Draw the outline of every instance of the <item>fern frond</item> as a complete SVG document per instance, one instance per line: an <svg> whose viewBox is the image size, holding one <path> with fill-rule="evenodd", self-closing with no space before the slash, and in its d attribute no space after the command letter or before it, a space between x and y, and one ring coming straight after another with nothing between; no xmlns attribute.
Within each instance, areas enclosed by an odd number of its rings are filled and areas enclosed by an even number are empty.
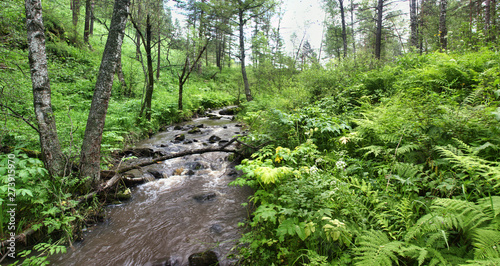
<svg viewBox="0 0 500 266"><path fill-rule="evenodd" d="M496 266L500 265L500 259L496 258L492 259L486 260L475 260L467 261L467 264L460 264L460 266Z"/></svg>
<svg viewBox="0 0 500 266"><path fill-rule="evenodd" d="M367 265L371 266L380 265L380 266L385 265L392 266L393 262L397 262L398 260L397 254L401 252L400 248L401 248L404 242L394 241L390 241L387 236L387 235L380 231L371 231L364 235L358 238L359 243L358 247L354 249L355 253L358 257L356 257L356 265Z"/></svg>
<svg viewBox="0 0 500 266"><path fill-rule="evenodd" d="M361 151L366 151L366 154L365 152L364 157L368 156L368 155L372 154L376 157L377 157L385 151L386 149L385 147L374 145L370 145L372 146L368 146L363 148L358 149Z"/></svg>
<svg viewBox="0 0 500 266"><path fill-rule="evenodd" d="M474 255L475 259L483 259L496 258L500 258L500 233L498 230L484 229L476 229L473 238L473 244L475 248L474 251Z"/></svg>
<svg viewBox="0 0 500 266"><path fill-rule="evenodd" d="M407 241L416 237L422 236L428 233L434 232L438 232L442 230L449 230L453 229L460 230L465 233L471 233L473 229L492 219L484 213L483 213L481 208L473 203L465 201L453 199L436 199L431 206L431 213L425 215L417 221L417 222L409 231L406 237Z"/></svg>
<svg viewBox="0 0 500 266"><path fill-rule="evenodd" d="M463 104L468 105L474 106L480 103L482 100L484 90L482 89L477 89L473 91L463 100Z"/></svg>
<svg viewBox="0 0 500 266"><path fill-rule="evenodd" d="M490 196L492 197L488 197L482 198L478 200L478 204L483 211L487 214L490 214L492 218L497 217L500 212L500 196Z"/></svg>
<svg viewBox="0 0 500 266"><path fill-rule="evenodd" d="M402 145L397 149L397 155L403 155L411 152L415 150L417 150L421 148L420 145L411 143L412 144L408 144Z"/></svg>

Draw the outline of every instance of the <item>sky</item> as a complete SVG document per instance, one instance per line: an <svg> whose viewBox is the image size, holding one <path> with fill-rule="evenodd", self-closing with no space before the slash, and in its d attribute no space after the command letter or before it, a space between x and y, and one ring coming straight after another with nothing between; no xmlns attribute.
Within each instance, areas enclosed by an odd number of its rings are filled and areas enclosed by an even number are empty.
<svg viewBox="0 0 500 266"><path fill-rule="evenodd" d="M299 44L302 38L309 41L313 49L317 51L319 50L321 44L323 28L322 24L325 14L320 5L320 0L283 0L282 10L284 13L281 23L281 27L280 32L285 43L285 51L288 53L292 53L294 49L294 46L291 40L291 36L295 32L297 36L296 47ZM168 4L172 9L173 18L183 22L184 18L174 6L174 1L169 1ZM277 19L273 23L275 27L279 24Z"/></svg>
<svg viewBox="0 0 500 266"><path fill-rule="evenodd" d="M321 44L323 32L323 21L325 17L325 12L321 9L320 1L294 0L283 0L284 4L283 6L284 14L281 24L281 29L280 31L285 42L285 50L288 52L292 52L294 47L291 41L291 35L295 32L297 36L296 46L298 46L302 38L304 37L304 41L308 40L314 50L318 51ZM277 26L277 22L275 22L275 26Z"/></svg>

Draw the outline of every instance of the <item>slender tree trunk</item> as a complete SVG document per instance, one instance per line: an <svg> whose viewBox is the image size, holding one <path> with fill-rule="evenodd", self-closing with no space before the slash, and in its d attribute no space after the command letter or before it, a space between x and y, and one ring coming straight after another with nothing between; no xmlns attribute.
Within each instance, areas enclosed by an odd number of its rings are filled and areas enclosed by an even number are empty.
<svg viewBox="0 0 500 266"><path fill-rule="evenodd" d="M140 49L141 45L141 39L139 31L139 29L138 27L136 30L136 60L140 60L141 53ZM139 0L137 2L138 5L137 10L137 17L138 23L140 23L141 17L141 1ZM137 26L139 27L139 25Z"/></svg>
<svg viewBox="0 0 500 266"><path fill-rule="evenodd" d="M491 18L490 35L490 39L493 43L496 39L496 36L498 32L497 25L497 19L496 4L496 0L491 0Z"/></svg>
<svg viewBox="0 0 500 266"><path fill-rule="evenodd" d="M354 27L354 0L351 0L351 6L350 10L351 16L351 25L352 35L352 39L353 53L355 59L356 57L356 39Z"/></svg>
<svg viewBox="0 0 500 266"><path fill-rule="evenodd" d="M150 15L148 13L146 21L146 43L145 47L147 60L147 68L148 76L147 87L144 101L143 105L141 109L141 115L145 111L146 120L151 121L151 114L152 98L154 87L154 75L153 66L152 53L151 40L152 36L150 19Z"/></svg>
<svg viewBox="0 0 500 266"><path fill-rule="evenodd" d="M48 74L44 31L41 0L26 0L25 4L26 22L30 65L35 114L38 122L42 159L46 168L52 176L61 176L64 174L65 162L61 149L57 133L55 119L51 104L51 92Z"/></svg>
<svg viewBox="0 0 500 266"><path fill-rule="evenodd" d="M486 36L486 40L489 41L490 39L491 34L490 33L490 22L491 22L490 18L491 10L490 12L491 6L491 2L490 0L486 0L485 3L485 12L484 17L485 19L484 32Z"/></svg>
<svg viewBox="0 0 500 266"><path fill-rule="evenodd" d="M80 173L81 177L91 177L86 183L88 187L99 184L100 178L100 155L102 136L109 101L111 94L113 79L123 40L129 10L130 0L115 0L113 13L107 40L97 79L92 102L87 122L80 158Z"/></svg>
<svg viewBox="0 0 500 266"><path fill-rule="evenodd" d="M160 75L161 59L161 42L160 25L158 25L158 31L157 48L157 61L156 76L156 80L159 80Z"/></svg>
<svg viewBox="0 0 500 266"><path fill-rule="evenodd" d="M439 28L439 36L441 52L446 52L447 48L447 29L446 22L447 4L447 0L440 0L440 7Z"/></svg>
<svg viewBox="0 0 500 266"><path fill-rule="evenodd" d="M376 30L375 50L375 57L378 59L382 58L381 57L381 44L382 38L383 12L383 8L384 0L378 0L377 11Z"/></svg>
<svg viewBox="0 0 500 266"><path fill-rule="evenodd" d="M341 16L342 31L343 49L343 58L346 58L347 56L347 35L346 30L345 13L343 3L344 0L337 0L339 1L339 5Z"/></svg>
<svg viewBox="0 0 500 266"><path fill-rule="evenodd" d="M178 108L179 110L183 110L183 86L187 81L191 73L198 63L206 49L208 44L205 44L198 53L195 60L191 65L190 67L189 54L186 54L186 57L183 69L181 75L178 75L179 87L178 104Z"/></svg>
<svg viewBox="0 0 500 266"><path fill-rule="evenodd" d="M421 32L424 28L424 19L426 8L425 10L426 5L425 4L425 0L422 0L421 3L420 11L419 15L419 19L418 24L419 22L419 27L421 30ZM423 46L424 38L423 34L419 34L418 37L418 43L419 54L422 55L423 51Z"/></svg>
<svg viewBox="0 0 500 266"><path fill-rule="evenodd" d="M417 48L418 44L418 30L417 11L417 5L416 0L410 0L410 45L416 48Z"/></svg>
<svg viewBox="0 0 500 266"><path fill-rule="evenodd" d="M122 89L126 91L127 87L123 71L122 66L122 55L123 54L119 53L115 72L120 82ZM131 96L126 94L128 93L125 93L126 96Z"/></svg>
<svg viewBox="0 0 500 266"><path fill-rule="evenodd" d="M80 0L71 0L72 2L72 15L73 33L73 41L75 44L77 40L78 24L78 20L80 9Z"/></svg>
<svg viewBox="0 0 500 266"><path fill-rule="evenodd" d="M251 92L247 75L246 71L245 60L245 55L244 34L244 25L245 23L243 17L243 11L241 8L239 11L239 36L240 48L240 52L241 70L244 84L245 92L246 97L247 101L252 101L253 99Z"/></svg>
<svg viewBox="0 0 500 266"><path fill-rule="evenodd" d="M86 0L85 3L85 13L84 32L84 37L83 35L84 42L85 44L89 44L90 27L90 23L92 14L92 10L91 0Z"/></svg>
<svg viewBox="0 0 500 266"><path fill-rule="evenodd" d="M94 11L95 5L95 0L91 0L91 16L89 29L89 33L92 37L93 33L94 25L95 15Z"/></svg>

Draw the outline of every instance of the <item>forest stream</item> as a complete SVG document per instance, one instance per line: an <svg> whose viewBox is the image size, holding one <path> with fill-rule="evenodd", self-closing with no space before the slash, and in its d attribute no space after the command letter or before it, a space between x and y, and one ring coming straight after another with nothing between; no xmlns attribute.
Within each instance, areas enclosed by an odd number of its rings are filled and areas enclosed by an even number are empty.
<svg viewBox="0 0 500 266"><path fill-rule="evenodd" d="M132 199L121 204L112 205L107 208L105 222L88 228L84 235L84 240L74 244L74 250L68 249L68 253L50 259L53 265L202 265L195 260L200 257L210 260L216 255L219 265L231 265L236 262L229 257L243 230L237 225L248 216L246 207L241 206L252 193L248 188L228 186L240 173L234 169L234 165L228 159L229 153L221 152L211 152L172 159L136 170L129 171L136 177L149 175L151 181L131 189ZM165 154L213 146L222 145L235 136L243 133L240 125L232 121L233 115L220 115L220 109L204 117L170 127L146 140L139 142L134 149L150 149L156 153ZM127 165L150 159L137 157L123 163Z"/></svg>

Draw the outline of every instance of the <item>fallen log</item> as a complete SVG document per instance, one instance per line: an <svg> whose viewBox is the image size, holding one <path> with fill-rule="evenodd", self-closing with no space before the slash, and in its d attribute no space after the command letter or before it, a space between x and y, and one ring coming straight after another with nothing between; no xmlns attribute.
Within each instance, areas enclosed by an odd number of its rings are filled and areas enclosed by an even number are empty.
<svg viewBox="0 0 500 266"><path fill-rule="evenodd" d="M14 240L16 241L14 242L22 242L26 243L27 237L35 232L35 230L28 228L20 234L16 235ZM0 247L5 247L9 245L9 242L13 242L9 239L1 242Z"/></svg>
<svg viewBox="0 0 500 266"><path fill-rule="evenodd" d="M223 152L240 153L236 150L225 149L237 140L237 138L234 138L222 146L218 147L210 147L201 149L191 150L184 151L159 157L150 161L141 163L116 170L117 174L123 173L131 170L150 165L163 161L184 156L196 154L200 154L210 152Z"/></svg>

